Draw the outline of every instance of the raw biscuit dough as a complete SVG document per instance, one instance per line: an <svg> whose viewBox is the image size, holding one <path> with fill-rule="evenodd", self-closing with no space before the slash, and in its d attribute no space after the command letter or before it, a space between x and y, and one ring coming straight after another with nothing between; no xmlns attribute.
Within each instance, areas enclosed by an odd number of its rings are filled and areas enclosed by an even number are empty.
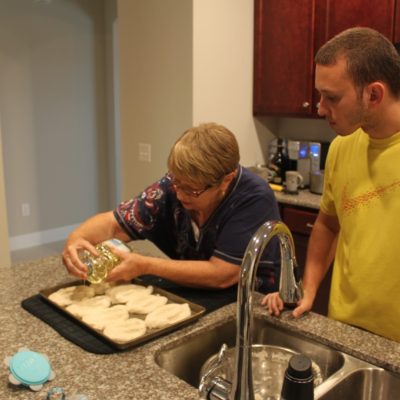
<svg viewBox="0 0 400 400"><path fill-rule="evenodd" d="M173 303L171 304L167 304L160 307L155 310L147 315L145 319L145 322L148 328L152 329L157 328L164 328L180 321L190 316L191 315L191 311L188 303L178 304Z"/></svg>
<svg viewBox="0 0 400 400"><path fill-rule="evenodd" d="M123 321L119 321L114 324L108 326L104 329L103 334L113 341L120 343L125 343L144 335L146 331L146 325L144 321L140 319L136 318L132 318Z"/></svg>
<svg viewBox="0 0 400 400"><path fill-rule="evenodd" d="M61 307L64 307L69 305L73 303L73 300L71 299L71 295L74 290L75 290L76 286L69 286L71 287L62 288L52 293L47 298Z"/></svg>
<svg viewBox="0 0 400 400"><path fill-rule="evenodd" d="M76 286L74 291L71 294L71 298L73 302L80 301L84 299L94 297L95 295L95 291L92 287L84 285L79 285L81 286Z"/></svg>
<svg viewBox="0 0 400 400"><path fill-rule="evenodd" d="M108 289L112 287L113 286L111 283L105 282L101 282L101 283L93 284L89 285L94 289L95 292L95 295L104 295Z"/></svg>
<svg viewBox="0 0 400 400"><path fill-rule="evenodd" d="M128 301L126 305L130 313L143 314L147 314L153 311L157 308L166 304L168 300L166 296L147 294L149 295L139 296Z"/></svg>
<svg viewBox="0 0 400 400"><path fill-rule="evenodd" d="M131 299L135 298L139 295L141 296L147 294L151 294L153 290L152 286L145 287L145 286L134 284L123 284L111 288L106 291L106 294L110 297L113 304L117 304L126 303Z"/></svg>
<svg viewBox="0 0 400 400"><path fill-rule="evenodd" d="M79 302L74 303L66 307L66 310L78 318L82 318L86 314L90 313L99 309L104 309L110 307L111 301L109 297L104 295L96 296L91 298L85 299Z"/></svg>
<svg viewBox="0 0 400 400"><path fill-rule="evenodd" d="M82 321L86 323L96 330L102 331L105 327L113 324L120 321L127 320L129 317L129 313L127 309L126 305L118 305L103 309L96 309L89 313L87 313L83 316Z"/></svg>

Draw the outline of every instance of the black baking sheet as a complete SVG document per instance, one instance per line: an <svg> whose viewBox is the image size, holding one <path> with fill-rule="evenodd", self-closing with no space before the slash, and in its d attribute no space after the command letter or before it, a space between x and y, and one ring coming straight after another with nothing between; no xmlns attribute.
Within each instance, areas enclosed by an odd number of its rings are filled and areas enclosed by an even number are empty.
<svg viewBox="0 0 400 400"><path fill-rule="evenodd" d="M123 343L119 343L112 340L79 319L70 313L64 308L53 302L48 298L51 294L62 288L73 286L82 285L82 281L76 281L46 289L40 291L40 295L53 306L66 314L71 318L76 320L80 324L100 337L104 340L110 342L115 347L121 350L136 346L147 341L173 331L198 319L205 312L205 308L186 299L153 285L153 293L167 297L169 303L175 303L177 304L188 303L191 311L191 315L184 319L167 327L158 329L150 329L142 336L130 341ZM145 284L138 280L133 282L133 283L145 286ZM133 317L144 319L144 315L133 315Z"/></svg>
<svg viewBox="0 0 400 400"><path fill-rule="evenodd" d="M39 293L33 296L23 300L21 304L24 309L50 326L62 336L83 349L89 352L97 354L110 354L121 350L105 340L76 321L44 299Z"/></svg>

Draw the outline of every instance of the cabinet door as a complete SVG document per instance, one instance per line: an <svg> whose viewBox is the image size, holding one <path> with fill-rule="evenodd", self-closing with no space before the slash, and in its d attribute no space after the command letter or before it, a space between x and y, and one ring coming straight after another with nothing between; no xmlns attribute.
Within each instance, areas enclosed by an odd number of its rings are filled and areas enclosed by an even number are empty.
<svg viewBox="0 0 400 400"><path fill-rule="evenodd" d="M254 92L253 111L255 115L275 114L280 115L301 115L306 116L311 114L313 83L314 21L314 1L306 0L255 0L255 27L254 50Z"/></svg>
<svg viewBox="0 0 400 400"><path fill-rule="evenodd" d="M400 52L400 0L397 0L397 4L395 13L394 32L394 37L393 41L395 44L399 52Z"/></svg>
<svg viewBox="0 0 400 400"><path fill-rule="evenodd" d="M360 26L373 28L383 34L392 41L394 40L394 26L396 6L396 0L326 0L320 3L321 7L324 7L324 11L326 16L325 20L321 19L318 24L318 39L316 42L318 49L324 42L340 32L351 27Z"/></svg>

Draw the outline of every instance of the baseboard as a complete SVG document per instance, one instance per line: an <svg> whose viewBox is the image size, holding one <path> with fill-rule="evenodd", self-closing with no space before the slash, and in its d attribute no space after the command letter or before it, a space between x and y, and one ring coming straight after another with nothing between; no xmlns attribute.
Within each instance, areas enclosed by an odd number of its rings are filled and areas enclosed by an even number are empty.
<svg viewBox="0 0 400 400"><path fill-rule="evenodd" d="M71 232L77 228L80 225L78 224L71 225L42 231L11 237L10 238L10 251L19 250L36 246L44 245L53 242L65 240Z"/></svg>

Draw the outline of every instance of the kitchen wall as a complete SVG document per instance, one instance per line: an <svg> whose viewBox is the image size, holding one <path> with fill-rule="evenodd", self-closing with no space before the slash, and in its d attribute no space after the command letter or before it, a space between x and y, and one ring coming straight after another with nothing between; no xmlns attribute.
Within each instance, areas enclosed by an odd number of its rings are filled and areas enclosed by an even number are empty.
<svg viewBox="0 0 400 400"><path fill-rule="evenodd" d="M0 108L2 128L4 168L10 242L13 249L43 241L56 240L92 214L110 207L107 142L110 131L108 126L107 99L105 4L104 0L59 0L55 1L31 0L2 0L0 6L0 63L2 67L0 78Z"/></svg>
<svg viewBox="0 0 400 400"><path fill-rule="evenodd" d="M114 206L118 199L129 197L136 194L165 171L165 162L171 145L187 127L201 122L214 121L224 124L236 134L241 150L242 164L247 165L264 162L268 142L276 135L295 138L316 139L332 138L333 134L323 121L282 118L252 118L253 1L245 0L146 0L34 0L2 0L0 7L0 63L5 67L0 77L0 112L2 116L5 185L8 208L9 232L13 246L31 244L34 237L44 242L61 235L92 214ZM31 216L22 218L21 205L27 201L30 205ZM149 156L141 151L151 145L150 163Z"/></svg>
<svg viewBox="0 0 400 400"><path fill-rule="evenodd" d="M192 2L185 0L169 0L165 1L153 0L118 0L119 51L120 55L120 106L122 197L127 198L136 195L148 185L162 176L166 171L166 162L169 151L173 143L192 123L192 98L193 94L192 83L192 53L193 49L192 32ZM140 154L145 146L151 146L150 154Z"/></svg>
<svg viewBox="0 0 400 400"><path fill-rule="evenodd" d="M3 160L1 126L1 119L0 122L0 268L10 266L11 262L9 251L8 223L6 202L4 186Z"/></svg>

